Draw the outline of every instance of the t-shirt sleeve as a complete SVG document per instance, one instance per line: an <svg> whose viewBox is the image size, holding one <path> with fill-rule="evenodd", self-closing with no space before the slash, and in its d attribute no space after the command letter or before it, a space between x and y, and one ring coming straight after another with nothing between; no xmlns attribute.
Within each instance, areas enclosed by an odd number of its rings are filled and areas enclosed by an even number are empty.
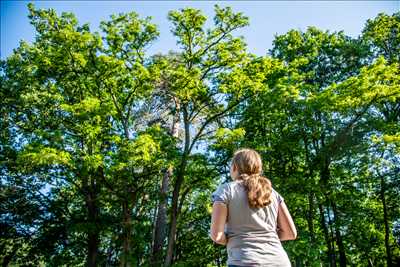
<svg viewBox="0 0 400 267"><path fill-rule="evenodd" d="M227 204L229 203L231 197L229 183L223 183L225 184L220 184L214 192L212 193L211 198L212 203L217 202L221 202Z"/></svg>
<svg viewBox="0 0 400 267"><path fill-rule="evenodd" d="M273 189L274 192L276 196L278 203L279 204L284 201L284 199L277 191Z"/></svg>

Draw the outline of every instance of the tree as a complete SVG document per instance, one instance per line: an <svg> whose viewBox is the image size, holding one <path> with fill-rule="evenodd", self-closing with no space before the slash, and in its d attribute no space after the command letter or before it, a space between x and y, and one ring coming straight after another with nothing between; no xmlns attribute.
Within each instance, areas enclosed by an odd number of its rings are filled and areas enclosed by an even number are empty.
<svg viewBox="0 0 400 267"><path fill-rule="evenodd" d="M219 73L227 72L245 62L246 56L244 42L239 38L232 37L233 31L248 24L248 19L240 13L234 14L230 8L222 8L215 6L214 28L206 31L203 29L206 18L199 10L189 8L178 11L171 11L168 16L173 24L172 32L178 38L177 42L181 49L182 60L173 69L163 60L159 64L169 71L172 81L169 87L170 92L179 104L179 110L182 121L181 126L184 130L184 138L181 150L181 158L177 167L175 180L173 184L173 192L167 253L164 266L169 266L172 261L176 236L177 223L180 212L179 208L185 200L180 191L185 182L188 161L195 145L210 133L206 132L208 128L236 105L226 106L217 101L222 98L224 92L220 90L218 85L212 82ZM237 103L241 102L240 98Z"/></svg>
<svg viewBox="0 0 400 267"><path fill-rule="evenodd" d="M253 100L238 111L240 115L236 128L241 128L247 133L240 146L251 146L261 151L267 164L264 171L271 177L274 184L289 194L285 199L293 205L295 218L304 218L305 225L296 221L300 227L307 227L306 236L313 246L312 251L306 254L315 256L314 262L318 260L320 246L326 247L330 265L335 267L337 258L336 249L338 247L339 261L342 267L348 263L345 246L348 241L343 237L342 230L346 223L342 216L355 216L348 214L338 189L346 181L335 176L341 167L342 157L351 153L365 153L364 139L374 129L371 123L369 111L384 101L395 103L398 93L398 70L396 64L388 64L381 57L368 66L362 66L367 63L368 49L361 40L354 40L345 36L342 32L330 34L311 27L306 32L292 31L284 35L276 37L271 53L273 57L284 61L286 74L267 90L263 91L258 98ZM301 242L290 246L296 258L296 262L308 256L300 253L305 249L299 249ZM320 238L318 233L323 233L326 242L324 246L319 242ZM314 221L317 210L320 216L319 223ZM308 203L307 209L299 203ZM355 168L348 165L342 168Z"/></svg>
<svg viewBox="0 0 400 267"><path fill-rule="evenodd" d="M9 125L9 130L21 135L25 143L18 149L17 160L20 170L24 169L27 174L47 178L46 183L63 183L78 195L77 200L82 201L86 207L83 231L87 237L87 265L94 266L103 261L104 255L99 253L102 232L106 227L107 220L104 213L107 200L105 193L111 192L122 208L123 234L123 252L120 258L124 266L132 263L131 235L131 214L132 206L147 184L138 185L153 173L158 173L161 156L158 151L165 141L161 130L153 127L143 130L133 128L132 118L131 114L138 103L152 91L153 87L150 71L143 60L143 50L158 34L154 26L148 19L142 20L134 13L114 15L110 22L101 24L109 47L104 48L99 34L90 32L88 25L78 26L76 18L70 13L63 13L59 18L54 10L35 10L32 4L29 4L30 18L38 33L35 43L31 46L24 42L5 64L5 88L15 96L18 104L7 110L12 118L14 124ZM121 41L118 33L124 37Z"/></svg>
<svg viewBox="0 0 400 267"><path fill-rule="evenodd" d="M57 15L54 9L42 10L28 4L30 20L36 31L36 40L31 44L22 41L7 59L1 61L0 119L0 261L2 265L147 266L223 266L227 258L226 249L213 243L208 236L211 207L210 196L218 182L229 180L229 160L237 147L251 147L262 153L265 174L284 197L295 220L299 233L299 239L284 244L294 266L340 265L395 266L400 260L397 225L399 210L399 146L400 80L398 51L399 14L381 14L367 21L361 36L352 39L343 32L331 32L309 27L305 31L293 30L276 36L268 55L258 56L247 53L244 38L234 36L235 30L248 25L248 17L216 5L212 28L205 28L207 18L198 9L186 8L167 13L179 48L166 54L147 55L146 49L158 36L157 25L133 12L115 14L100 24L100 33L91 31L88 24L80 25L72 13Z"/></svg>

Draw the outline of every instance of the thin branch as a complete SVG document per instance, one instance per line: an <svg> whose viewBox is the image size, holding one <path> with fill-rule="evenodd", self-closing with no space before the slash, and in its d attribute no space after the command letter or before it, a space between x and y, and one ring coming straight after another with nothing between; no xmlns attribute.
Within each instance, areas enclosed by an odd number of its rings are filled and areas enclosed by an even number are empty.
<svg viewBox="0 0 400 267"><path fill-rule="evenodd" d="M207 119L200 128L198 132L193 139L191 144L189 148L189 152L191 151L194 145L199 138L206 126L217 118L223 115L237 106L244 101L250 98L255 95L250 95L248 96L247 96L242 99L241 99L234 104L222 111L216 114L215 114Z"/></svg>

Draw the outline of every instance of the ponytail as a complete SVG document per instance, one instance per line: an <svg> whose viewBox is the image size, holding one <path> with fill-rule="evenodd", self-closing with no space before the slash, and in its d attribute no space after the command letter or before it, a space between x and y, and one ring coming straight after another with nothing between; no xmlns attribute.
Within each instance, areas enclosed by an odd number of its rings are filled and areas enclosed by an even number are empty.
<svg viewBox="0 0 400 267"><path fill-rule="evenodd" d="M244 148L236 151L233 157L232 162L236 167L239 173L238 180L243 180L243 184L247 192L248 201L250 208L260 208L268 206L271 203L272 185L269 179L261 175L262 169L262 162L261 157L255 150L251 149Z"/></svg>
<svg viewBox="0 0 400 267"><path fill-rule="evenodd" d="M243 181L243 184L246 190L248 199L249 206L252 208L262 208L268 206L271 202L272 187L271 183L269 179L259 174L255 174L249 175L245 174L241 174L240 177Z"/></svg>

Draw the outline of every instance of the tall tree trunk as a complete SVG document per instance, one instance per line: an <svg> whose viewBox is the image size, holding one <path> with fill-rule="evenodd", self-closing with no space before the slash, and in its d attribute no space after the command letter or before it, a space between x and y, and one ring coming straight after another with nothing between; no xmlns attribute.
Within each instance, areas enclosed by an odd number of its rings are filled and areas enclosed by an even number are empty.
<svg viewBox="0 0 400 267"><path fill-rule="evenodd" d="M180 189L183 183L186 169L187 161L190 151L189 152L190 142L190 134L189 130L190 127L188 119L188 115L185 105L183 108L183 117L185 133L184 150L181 161L181 163L178 170L177 175L176 181L174 187L172 201L172 206L170 223L170 227L168 243L167 253L164 265L168 267L171 265L173 257L177 226L177 221L179 213L179 199Z"/></svg>
<svg viewBox="0 0 400 267"><path fill-rule="evenodd" d="M323 205L321 204L318 205L319 209L321 226L323 230L324 235L328 250L328 257L329 263L331 267L336 266L335 259L334 249L333 249L330 236L328 227L326 223Z"/></svg>
<svg viewBox="0 0 400 267"><path fill-rule="evenodd" d="M308 194L309 206L307 217L308 228L310 233L310 237L312 245L314 245L315 241L315 237L313 219L315 210L314 209L314 194L315 193L311 192Z"/></svg>
<svg viewBox="0 0 400 267"><path fill-rule="evenodd" d="M87 240L87 253L86 266L91 267L97 266L98 250L100 239L99 237L100 233L98 223L99 210L97 196L98 198L98 184L96 179L101 173L90 172L87 168L82 166L76 175L81 177L82 181L82 191L84 194L85 201L87 212L87 221L90 226L87 230L88 237ZM81 142L81 147L83 150L84 144L83 139Z"/></svg>
<svg viewBox="0 0 400 267"><path fill-rule="evenodd" d="M122 237L123 243L123 247L120 264L121 267L129 267L133 266L132 259L132 212L133 206L135 202L136 197L136 193L132 189L132 184L129 184L127 179L124 179L125 199L122 199L122 230L123 234ZM124 118L121 114L121 120L123 121L124 135L126 140L130 140L128 121L128 117ZM132 175L132 179L134 180L134 173L131 167L129 167L128 171L130 171Z"/></svg>
<svg viewBox="0 0 400 267"><path fill-rule="evenodd" d="M181 186L183 182L183 174L182 169L186 167L186 158L185 160L182 164L182 166L178 175L175 185L173 193L172 204L170 227L168 243L167 253L164 266L165 265L167 267L171 265L173 256L175 240L176 239L177 221L179 213L178 205L179 199L179 193Z"/></svg>
<svg viewBox="0 0 400 267"><path fill-rule="evenodd" d="M330 215L331 213L331 211L328 205L327 207L328 219L328 223L331 235L330 238L332 249L332 253L333 253L331 258L332 262L331 261L332 266L336 266L336 260L337 260L336 256L335 239L334 232L332 228L333 226L333 222Z"/></svg>
<svg viewBox="0 0 400 267"><path fill-rule="evenodd" d="M390 267L392 266L391 252L390 248L389 239L389 235L390 231L388 222L387 205L386 206L385 192L386 188L384 178L382 175L378 175L380 176L380 199L382 203L383 207L383 215L385 231L385 246L386 250L387 266Z"/></svg>
<svg viewBox="0 0 400 267"><path fill-rule="evenodd" d="M167 206L168 190L169 180L172 175L173 170L170 166L165 172L163 176L157 213L156 222L154 228L154 238L152 250L152 257L151 261L153 266L159 266L162 259L162 250L164 241L166 236L167 216Z"/></svg>
<svg viewBox="0 0 400 267"><path fill-rule="evenodd" d="M86 204L88 212L88 221L91 226L88 232L88 249L87 266L92 267L97 266L97 262L99 242L99 232L97 222L98 224L98 213L99 213L96 201L96 196L97 198L96 192L92 186L89 190L86 196ZM93 178L91 183L94 184Z"/></svg>
<svg viewBox="0 0 400 267"><path fill-rule="evenodd" d="M123 218L123 253L121 259L121 266L124 267L131 267L132 265L131 250L131 246L132 224L132 216L129 202L128 200L124 200L122 204Z"/></svg>
<svg viewBox="0 0 400 267"><path fill-rule="evenodd" d="M310 233L310 240L312 245L316 244L315 243L314 221L314 211L315 213L314 199L315 195L313 194L315 193L310 190L308 194L308 198L309 206L307 217L308 228ZM311 162L311 160L310 162L308 143L306 134L305 136L304 134L303 139L305 152L306 162L309 166ZM306 176L309 179L313 179L313 171L310 167Z"/></svg>
<svg viewBox="0 0 400 267"><path fill-rule="evenodd" d="M164 241L166 237L167 225L167 207L168 195L169 181L173 174L173 169L171 165L165 172L163 176L160 193L159 200L159 204L157 210L157 215L156 222L154 226L154 231L152 253L151 262L153 266L160 266L162 259L162 252ZM175 111L173 115L173 119L170 131L170 135L178 139L179 129L180 112L179 104L177 99L175 99L176 106L175 107Z"/></svg>
<svg viewBox="0 0 400 267"><path fill-rule="evenodd" d="M328 256L331 267L336 266L336 260L334 240L333 236L330 235L330 233L333 235L333 230L327 227L332 227L332 223L330 214L329 205L329 200L327 197L324 202L326 206L327 212L328 224L327 226L325 218L324 207L319 203L319 208L321 216L321 225L323 229L326 241L328 248ZM327 155L322 154L320 164L321 164L320 175L321 180L320 181L320 185L322 189L322 192L325 196L328 195L329 190L328 186L328 182L330 178L330 173L329 168L330 160ZM322 147L325 147L324 137L322 135L321 140Z"/></svg>
<svg viewBox="0 0 400 267"><path fill-rule="evenodd" d="M345 251L345 246L344 248L342 237L340 232L339 223L339 216L337 210L336 203L332 200L331 199L331 204L334 216L334 224L336 237L336 241L338 246L339 252L339 263L341 267L345 267L347 265L347 261Z"/></svg>

